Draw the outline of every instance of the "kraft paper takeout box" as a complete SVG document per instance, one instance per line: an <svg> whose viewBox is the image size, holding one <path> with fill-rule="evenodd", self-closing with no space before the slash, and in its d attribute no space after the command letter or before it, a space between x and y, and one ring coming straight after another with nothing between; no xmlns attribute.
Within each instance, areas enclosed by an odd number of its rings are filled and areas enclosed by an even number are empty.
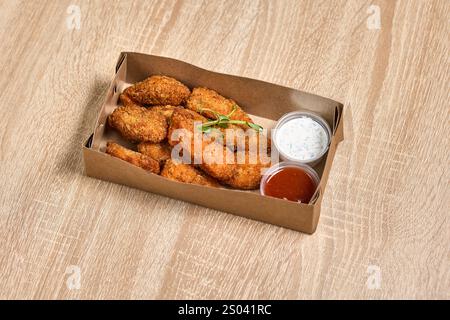
<svg viewBox="0 0 450 320"><path fill-rule="evenodd" d="M337 146L343 139L342 104L326 98L289 88L257 80L209 71L175 59L137 53L126 52L121 54L116 67L116 73L107 92L105 101L100 111L94 132L83 147L85 173L92 177L121 184L245 217L308 233L314 233L318 223L323 195ZM140 81L153 74L162 74L176 78L191 88L202 86L214 89L221 94L234 100L259 123L270 129L284 113L299 110L307 110L317 113L326 119L332 129L333 135L328 153L315 168L321 178L320 186L311 204L303 204L260 195L259 190L251 191L244 191L222 188L216 188L176 182L146 171L129 163L104 153L107 140L114 140L125 146L135 149L133 145L129 144L107 125L107 116L117 107L119 95L127 85Z"/></svg>

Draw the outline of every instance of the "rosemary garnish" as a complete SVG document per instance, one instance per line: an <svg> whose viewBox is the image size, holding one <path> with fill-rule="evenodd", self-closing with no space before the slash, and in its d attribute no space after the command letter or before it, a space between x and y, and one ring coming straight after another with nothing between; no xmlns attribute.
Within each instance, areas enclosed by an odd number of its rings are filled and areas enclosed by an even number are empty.
<svg viewBox="0 0 450 320"><path fill-rule="evenodd" d="M224 128L226 128L228 124L246 125L251 128L257 131L262 131L264 127L247 121L230 119L230 118L237 109L237 105L233 105L233 110L229 114L225 115L220 114L217 112L208 108L202 108L198 111L201 113L207 112L211 112L216 118L215 120L209 121L202 124L201 128L202 132L209 132L213 126L218 126Z"/></svg>

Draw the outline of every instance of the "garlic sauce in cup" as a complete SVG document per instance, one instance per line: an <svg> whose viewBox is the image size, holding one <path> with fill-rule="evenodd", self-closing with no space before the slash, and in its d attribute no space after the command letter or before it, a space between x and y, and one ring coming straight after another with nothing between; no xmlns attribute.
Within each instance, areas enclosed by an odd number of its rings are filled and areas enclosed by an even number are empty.
<svg viewBox="0 0 450 320"><path fill-rule="evenodd" d="M327 122L322 117L310 112L298 111L289 113L280 118L275 126L272 139L275 146L279 153L282 160L291 161L307 164L312 166L318 163L328 150L331 139L331 130Z"/></svg>

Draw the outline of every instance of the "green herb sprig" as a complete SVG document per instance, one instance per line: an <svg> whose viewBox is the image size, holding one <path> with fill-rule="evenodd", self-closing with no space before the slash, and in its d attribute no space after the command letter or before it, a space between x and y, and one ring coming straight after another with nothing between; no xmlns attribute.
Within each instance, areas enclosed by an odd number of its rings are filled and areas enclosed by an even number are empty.
<svg viewBox="0 0 450 320"><path fill-rule="evenodd" d="M225 115L220 114L217 112L208 108L202 108L198 111L201 113L207 112L211 112L216 118L215 120L209 121L202 124L201 128L202 132L209 132L213 126L218 126L222 128L226 128L229 124L246 125L251 128L257 131L262 131L264 127L247 121L230 119L231 117L237 109L237 105L233 105L233 110L229 114Z"/></svg>

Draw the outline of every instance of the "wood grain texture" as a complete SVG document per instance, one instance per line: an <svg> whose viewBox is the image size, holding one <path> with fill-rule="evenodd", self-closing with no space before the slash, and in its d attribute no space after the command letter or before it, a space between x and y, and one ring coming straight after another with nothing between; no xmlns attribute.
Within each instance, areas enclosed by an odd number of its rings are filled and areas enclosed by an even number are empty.
<svg viewBox="0 0 450 320"><path fill-rule="evenodd" d="M123 298L327 298L450 298L449 144L449 26L450 2L425 0L321 1L206 1L184 0L152 1L4 1L0 2L0 46L3 60L0 81L0 172L2 179L0 187L0 298L44 299ZM137 51L177 58L211 70L261 79L333 98L345 104L345 141L338 149L326 191L318 231L311 236L113 184L92 179L83 175L81 144L90 134L120 51ZM81 28L70 30L66 27L67 9L72 4L79 5L81 12ZM371 3L381 8L381 29L369 29L366 24ZM69 266L78 266L81 272L80 289L69 289L66 283L71 274ZM367 284L370 266L378 266L381 273L380 289L372 289Z"/></svg>

